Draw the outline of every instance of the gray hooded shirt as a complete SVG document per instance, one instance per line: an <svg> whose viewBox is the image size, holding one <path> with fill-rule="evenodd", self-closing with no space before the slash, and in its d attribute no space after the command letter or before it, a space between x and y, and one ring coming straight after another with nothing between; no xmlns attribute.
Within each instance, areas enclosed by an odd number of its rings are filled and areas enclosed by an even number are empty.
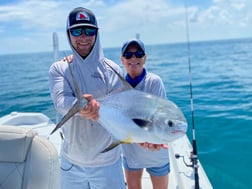
<svg viewBox="0 0 252 189"><path fill-rule="evenodd" d="M117 147L105 153L100 153L113 142L113 137L98 123L84 118L77 114L64 124L62 128L64 139L61 149L61 155L68 160L75 164L90 167L96 167L110 165L117 161L120 157L120 147ZM99 31L97 34L95 43L93 48L89 55L84 59L75 51L70 42L69 35L68 38L74 57L73 61L70 65L77 81L82 94L92 94L95 99L102 97L121 88L122 86L121 82L118 77L111 68L104 63L105 61L121 74L121 69L117 64L110 60L105 58L100 44ZM52 99L57 112L63 115L70 109L77 99L76 98L75 89L72 76L71 76L67 61L60 61L55 63L50 67L49 74L50 90Z"/></svg>

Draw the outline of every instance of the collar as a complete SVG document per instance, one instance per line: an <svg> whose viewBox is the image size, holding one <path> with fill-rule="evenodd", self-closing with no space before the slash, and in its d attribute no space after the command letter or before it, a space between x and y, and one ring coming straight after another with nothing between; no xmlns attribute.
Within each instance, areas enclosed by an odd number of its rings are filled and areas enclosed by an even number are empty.
<svg viewBox="0 0 252 189"><path fill-rule="evenodd" d="M138 76L133 79L127 74L125 78L130 85L135 88L138 84L142 81L146 74L146 71L144 67L142 74L141 72L141 75Z"/></svg>

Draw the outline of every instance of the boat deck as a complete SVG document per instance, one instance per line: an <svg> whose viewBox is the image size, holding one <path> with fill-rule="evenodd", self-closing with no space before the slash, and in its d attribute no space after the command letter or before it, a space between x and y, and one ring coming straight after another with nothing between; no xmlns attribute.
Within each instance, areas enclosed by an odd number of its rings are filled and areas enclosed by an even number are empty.
<svg viewBox="0 0 252 189"><path fill-rule="evenodd" d="M175 158L175 154L179 154L180 156L184 156L186 163L190 165L191 163L189 158L192 150L192 148L187 136L185 136L169 144L169 150L171 169L169 176L169 181L168 188L171 189L194 189L195 184L194 177L194 171L191 167L187 167L184 163L182 158L177 159ZM200 162L198 162L198 169L200 188L205 189L211 189L213 188ZM142 188L145 189L152 189L152 185L151 180L148 173L144 170L144 173L142 179Z"/></svg>
<svg viewBox="0 0 252 189"><path fill-rule="evenodd" d="M190 155L192 151L192 148L187 136L184 136L178 139L173 142L168 144L169 150L170 159L171 171L169 175L169 189L193 189L195 184L194 177L194 171L191 167L187 167L184 162L182 158L176 159L174 154L178 154L182 157L183 156L187 164L191 164L190 159ZM14 112L10 114L0 118L0 125L9 125L26 127L30 127L36 130L40 136L44 136L50 140L54 145L60 153L61 139L59 131L57 131L52 135L48 135L56 125L52 122L51 122L49 118L43 114L39 113L24 113ZM198 165L199 183L201 189L211 189L213 188L199 160ZM152 189L152 184L148 174L145 170L142 179L142 183L143 189Z"/></svg>

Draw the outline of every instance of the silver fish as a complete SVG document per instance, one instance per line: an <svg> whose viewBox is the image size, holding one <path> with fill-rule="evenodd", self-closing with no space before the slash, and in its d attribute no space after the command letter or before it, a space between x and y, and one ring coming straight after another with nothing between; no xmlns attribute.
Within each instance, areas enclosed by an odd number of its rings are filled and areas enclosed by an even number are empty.
<svg viewBox="0 0 252 189"><path fill-rule="evenodd" d="M118 143L138 143L147 142L157 144L166 144L175 140L185 135L187 130L187 122L182 112L173 102L135 89L131 89L107 96L98 100L100 102L99 121L100 124L118 140Z"/></svg>
<svg viewBox="0 0 252 189"><path fill-rule="evenodd" d="M185 135L187 130L188 125L183 113L172 101L134 89L114 70L125 85L124 89L120 91L95 100L97 100L100 104L99 117L98 122L115 138L115 142L102 152L107 151L122 143L138 143L147 142L157 144L166 144L175 140ZM76 113L87 104L87 100L78 94L78 100L69 111L55 127L51 134L59 128ZM79 89L76 83L75 89L79 93ZM70 70L71 72L71 67L69 65ZM74 80L74 76L72 75Z"/></svg>

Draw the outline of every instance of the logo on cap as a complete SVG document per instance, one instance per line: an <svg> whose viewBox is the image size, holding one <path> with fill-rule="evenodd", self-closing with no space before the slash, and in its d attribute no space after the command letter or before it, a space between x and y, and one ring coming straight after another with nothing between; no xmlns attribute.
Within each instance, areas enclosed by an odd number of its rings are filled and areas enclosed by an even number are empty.
<svg viewBox="0 0 252 189"><path fill-rule="evenodd" d="M78 14L77 12L76 19L77 21L84 20L85 20L89 21L90 19L88 15L89 14L87 14L84 12L79 12Z"/></svg>

